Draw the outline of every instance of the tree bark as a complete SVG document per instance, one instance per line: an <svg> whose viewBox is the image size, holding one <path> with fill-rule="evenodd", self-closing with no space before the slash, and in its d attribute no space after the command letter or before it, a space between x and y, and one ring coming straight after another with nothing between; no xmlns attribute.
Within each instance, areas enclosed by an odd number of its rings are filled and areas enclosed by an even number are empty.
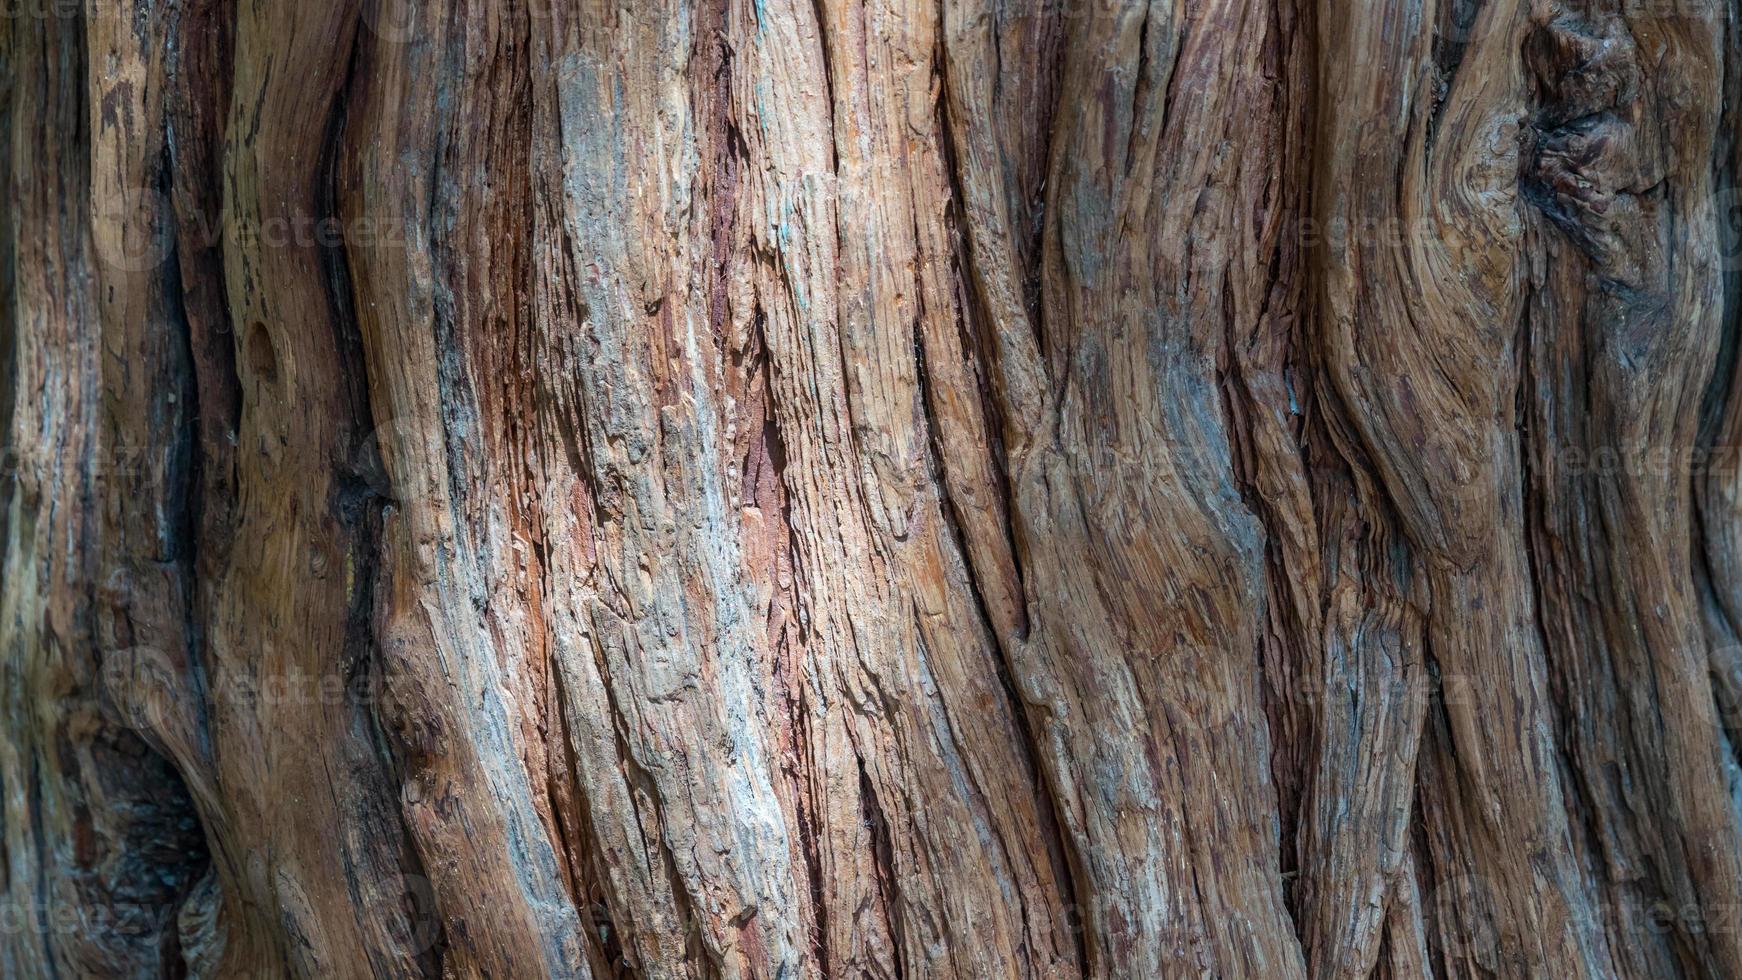
<svg viewBox="0 0 1742 980"><path fill-rule="evenodd" d="M1742 6L1724 0L401 0L20 0L0 18L0 270L0 548L0 974L9 977L1119 978L1742 977L1742 279L1738 275Z"/></svg>

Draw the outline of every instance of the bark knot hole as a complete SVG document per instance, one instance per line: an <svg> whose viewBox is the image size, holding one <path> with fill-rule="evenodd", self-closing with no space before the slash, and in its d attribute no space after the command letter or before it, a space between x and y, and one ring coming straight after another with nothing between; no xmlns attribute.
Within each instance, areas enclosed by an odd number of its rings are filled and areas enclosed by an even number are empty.
<svg viewBox="0 0 1742 980"><path fill-rule="evenodd" d="M279 378L279 365L278 356L270 334L264 323L255 321L250 328L247 344L248 361L253 374L264 383L276 384Z"/></svg>

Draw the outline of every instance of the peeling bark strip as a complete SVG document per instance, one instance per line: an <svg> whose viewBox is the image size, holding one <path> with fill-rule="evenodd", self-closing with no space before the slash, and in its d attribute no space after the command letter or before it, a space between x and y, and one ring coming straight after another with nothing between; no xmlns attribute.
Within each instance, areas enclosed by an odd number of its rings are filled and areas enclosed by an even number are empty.
<svg viewBox="0 0 1742 980"><path fill-rule="evenodd" d="M1742 977L1742 267L1736 262L1742 9L1719 0L1180 0L309 0L110 0L15 6L1 19L0 418L0 974L9 977L956 977Z"/></svg>

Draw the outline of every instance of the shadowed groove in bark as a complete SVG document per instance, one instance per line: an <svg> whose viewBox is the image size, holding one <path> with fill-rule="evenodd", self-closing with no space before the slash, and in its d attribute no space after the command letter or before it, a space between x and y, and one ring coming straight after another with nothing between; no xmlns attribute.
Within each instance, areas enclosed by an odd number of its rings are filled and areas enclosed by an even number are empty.
<svg viewBox="0 0 1742 980"><path fill-rule="evenodd" d="M366 745L395 782L406 779L404 761L395 756L393 739L376 707L386 684L375 636L384 515L397 505L381 456L379 429L384 420L372 407L367 353L355 307L358 299L343 236L319 242L319 254L344 399L350 416L344 428L348 438L339 447L329 505L337 521L353 535L351 553L346 562L349 595L339 669L353 726L367 733ZM367 71L366 32L358 30L346 61L345 79L332 106L320 144L314 195L316 227L343 227L340 198L347 139L356 139L349 109L360 71ZM426 919L412 924L413 933L427 931L409 951L419 974L425 978L441 977L448 944L447 925L430 910L412 907L407 913ZM395 830L397 848L387 872L409 883L407 896L415 907L420 884L429 881L423 860L402 821ZM378 961L371 966L379 975L396 973L396 966Z"/></svg>
<svg viewBox="0 0 1742 980"><path fill-rule="evenodd" d="M0 331L0 432L12 433L17 396L18 344L23 320L16 292L17 246L18 231L14 208L0 209L0 323L5 326ZM0 131L7 139L5 152L0 152L0 184L10 193L17 184L11 141L16 131L15 106L20 69L15 32L20 29L16 18L7 18L0 27L3 49L0 53ZM9 472L0 472L6 479L0 482L0 540L10 540L9 527L16 484ZM10 862L4 860L10 835L0 834L0 881L10 876ZM5 465L8 471L19 465L18 446L5 445ZM4 776L0 774L0 792L4 791ZM0 810L0 827L4 821L4 810Z"/></svg>

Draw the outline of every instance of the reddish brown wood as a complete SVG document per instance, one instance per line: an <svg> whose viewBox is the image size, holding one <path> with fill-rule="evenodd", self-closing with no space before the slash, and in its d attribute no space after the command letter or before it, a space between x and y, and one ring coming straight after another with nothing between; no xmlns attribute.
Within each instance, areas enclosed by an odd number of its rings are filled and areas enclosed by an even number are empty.
<svg viewBox="0 0 1742 980"><path fill-rule="evenodd" d="M1742 716L1742 361L1736 357L1738 10L1715 0L1377 0L1364 6L1287 0L433 0L137 0L18 6L0 19L3 324L0 334L0 976L33 977L1521 977L1742 977L1742 797L1732 733Z"/></svg>

